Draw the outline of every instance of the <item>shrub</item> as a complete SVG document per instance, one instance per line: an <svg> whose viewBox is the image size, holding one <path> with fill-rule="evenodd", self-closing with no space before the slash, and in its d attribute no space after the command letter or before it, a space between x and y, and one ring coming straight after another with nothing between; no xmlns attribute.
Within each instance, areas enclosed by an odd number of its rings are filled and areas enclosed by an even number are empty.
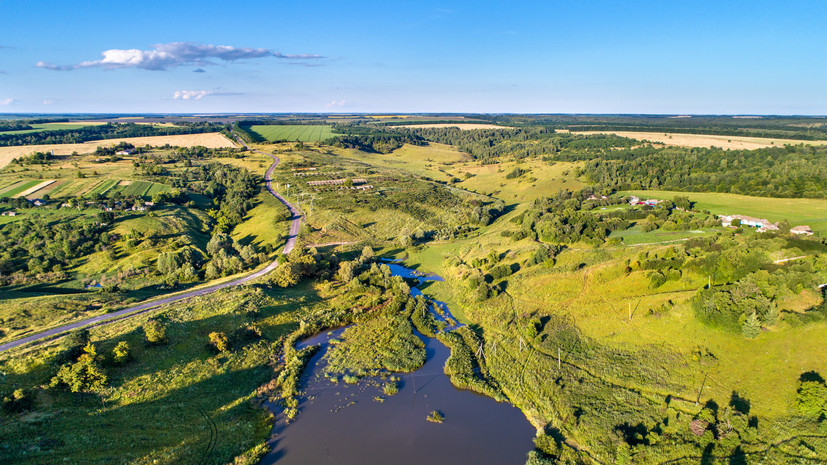
<svg viewBox="0 0 827 465"><path fill-rule="evenodd" d="M52 379L50 383L50 387L66 386L73 392L83 392L94 391L102 389L106 386L108 379L106 374L100 364L100 358L97 354L94 346L90 342L84 349L84 354L80 356L77 362L61 366L58 372Z"/></svg>
<svg viewBox="0 0 827 465"><path fill-rule="evenodd" d="M113 359L114 363L120 365L124 364L129 360L130 356L130 349L128 343L125 341L120 341L112 351Z"/></svg>
<svg viewBox="0 0 827 465"><path fill-rule="evenodd" d="M229 350L229 342L228 338L226 334L222 332L211 332L208 337L209 337L209 344L215 351L217 353L225 352Z"/></svg>
<svg viewBox="0 0 827 465"><path fill-rule="evenodd" d="M166 329L165 325L154 319L152 319L143 325L143 328L145 333L146 341L150 344L156 345L165 343L167 339Z"/></svg>

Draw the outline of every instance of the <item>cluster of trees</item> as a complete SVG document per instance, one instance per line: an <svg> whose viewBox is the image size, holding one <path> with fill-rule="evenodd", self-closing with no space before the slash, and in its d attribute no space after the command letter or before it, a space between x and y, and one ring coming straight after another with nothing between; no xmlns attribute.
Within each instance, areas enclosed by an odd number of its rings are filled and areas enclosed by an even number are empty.
<svg viewBox="0 0 827 465"><path fill-rule="evenodd" d="M260 192L259 177L245 169L222 164L216 162L212 162L183 171L175 182L170 183L175 187L181 186L212 199L214 206L208 213L216 220L216 231L227 232L242 221L247 212L253 205L253 198Z"/></svg>
<svg viewBox="0 0 827 465"><path fill-rule="evenodd" d="M54 222L38 217L30 217L25 219L0 226L0 273L7 274L18 272L35 274L50 271L62 271L74 259L88 255L109 246L112 241L107 225L97 224L81 218L68 219L60 222Z"/></svg>
<svg viewBox="0 0 827 465"><path fill-rule="evenodd" d="M701 291L694 297L693 306L697 318L706 325L736 332L740 331L746 337L756 337L763 327L773 326L780 317L806 322L812 320L823 321L825 314L823 305L802 314L793 313L781 315L777 303L781 298L800 293L806 289L815 289L824 279L819 271L827 268L827 257L818 255L787 263L780 267L774 266L769 254L783 247L784 240L771 234L766 234L759 237L748 238L744 244L730 237L699 238L688 241L684 246L683 268L709 275L712 283L724 283Z"/></svg>
<svg viewBox="0 0 827 465"><path fill-rule="evenodd" d="M209 241L206 248L210 258L204 269L206 277L210 279L240 272L246 268L253 267L266 260L266 255L257 251L253 244L241 245L237 243L227 234L223 232L217 232ZM188 262L191 267L202 262L197 261L202 258L192 254L194 262ZM186 270L179 267L179 273Z"/></svg>
<svg viewBox="0 0 827 465"><path fill-rule="evenodd" d="M43 165L49 164L53 158L52 154L49 152L34 152L28 155L15 158L11 162L18 165L34 165L38 164Z"/></svg>
<svg viewBox="0 0 827 465"><path fill-rule="evenodd" d="M334 125L332 131L337 134L340 134L325 142L330 145L343 148L351 148L374 153L389 153L401 147L405 144L418 145L425 145L428 143L420 137L410 133L394 131L387 131L371 127L355 125Z"/></svg>
<svg viewBox="0 0 827 465"><path fill-rule="evenodd" d="M202 133L215 132L223 128L223 126L204 122L194 122L192 123L178 123L174 126L157 126L149 124L123 123L110 123L102 125L90 126L74 129L61 129L22 134L4 134L0 131L0 146L51 144L63 144L80 143L93 140L122 138Z"/></svg>
<svg viewBox="0 0 827 465"><path fill-rule="evenodd" d="M708 192L720 192L769 197L827 198L827 147L798 145L788 147L774 147L752 150L732 150L672 147L660 148L648 146L621 150L604 150L598 156L592 153L562 152L553 158L559 160L586 160L583 171L600 188L610 188L622 190L657 189ZM682 162L675 163L676 158Z"/></svg>

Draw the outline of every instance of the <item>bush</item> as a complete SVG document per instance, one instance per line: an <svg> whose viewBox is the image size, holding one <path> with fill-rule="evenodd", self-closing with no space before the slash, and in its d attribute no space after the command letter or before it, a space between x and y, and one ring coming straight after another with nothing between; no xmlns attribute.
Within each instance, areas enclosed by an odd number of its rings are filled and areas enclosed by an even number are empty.
<svg viewBox="0 0 827 465"><path fill-rule="evenodd" d="M154 319L150 319L143 327L145 334L146 340L149 344L156 345L165 343L167 339L166 329L165 325Z"/></svg>
<svg viewBox="0 0 827 465"><path fill-rule="evenodd" d="M797 393L797 399L796 403L799 410L805 415L818 418L823 416L827 416L827 385L824 380L818 373L812 371L802 375L799 381Z"/></svg>
<svg viewBox="0 0 827 465"><path fill-rule="evenodd" d="M97 355L95 347L90 343L84 349L84 354L80 356L77 362L61 366L58 372L52 379L50 383L50 387L64 386L68 387L72 392L86 392L99 390L104 388L108 382L108 378L100 364L100 357Z"/></svg>
<svg viewBox="0 0 827 465"><path fill-rule="evenodd" d="M489 273L494 280L503 278L512 274L511 266L505 264L501 264L493 267L489 270Z"/></svg>
<svg viewBox="0 0 827 465"><path fill-rule="evenodd" d="M112 351L113 356L113 360L115 364L121 365L125 363L129 360L130 356L130 349L128 343L125 341L120 341Z"/></svg>
<svg viewBox="0 0 827 465"><path fill-rule="evenodd" d="M209 337L209 344L214 350L217 353L225 352L229 350L229 340L226 334L222 332L211 332L208 337Z"/></svg>

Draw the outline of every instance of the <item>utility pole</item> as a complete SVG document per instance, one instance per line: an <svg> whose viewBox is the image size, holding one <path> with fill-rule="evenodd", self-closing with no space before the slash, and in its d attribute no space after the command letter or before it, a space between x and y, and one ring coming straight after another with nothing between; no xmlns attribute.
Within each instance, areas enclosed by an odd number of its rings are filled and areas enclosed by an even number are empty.
<svg viewBox="0 0 827 465"><path fill-rule="evenodd" d="M628 313L629 319L631 322L632 317L631 302L629 302L629 306Z"/></svg>
<svg viewBox="0 0 827 465"><path fill-rule="evenodd" d="M559 347L558 348L558 370L562 369L561 368L561 351Z"/></svg>
<svg viewBox="0 0 827 465"><path fill-rule="evenodd" d="M709 275L708 278L708 285L707 289L711 289L711 275Z"/></svg>

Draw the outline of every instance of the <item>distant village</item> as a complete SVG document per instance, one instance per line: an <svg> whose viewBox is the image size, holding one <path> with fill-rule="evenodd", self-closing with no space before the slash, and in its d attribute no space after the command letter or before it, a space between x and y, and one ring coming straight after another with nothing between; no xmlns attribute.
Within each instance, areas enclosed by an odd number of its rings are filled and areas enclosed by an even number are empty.
<svg viewBox="0 0 827 465"><path fill-rule="evenodd" d="M744 215L718 215L723 227L736 228L740 226L745 226L755 228L757 232L778 231L779 229L778 223L774 223L764 218L756 218ZM661 200L653 199L642 200L635 196L631 196L629 202L631 206L654 206L661 202ZM798 235L813 235L814 233L808 225L801 225L790 228L790 233Z"/></svg>
<svg viewBox="0 0 827 465"><path fill-rule="evenodd" d="M120 201L115 201L109 205L105 202L97 201L87 201L85 202L78 202L74 204L70 203L61 203L59 208L75 208L79 209L86 208L98 208L103 211L108 212L117 210L128 211L147 211L156 205L151 201L137 201L130 206ZM43 199L24 199L27 200L30 208L44 207L50 204L49 200ZM20 212L13 210L8 210L0 213L0 216L17 216Z"/></svg>

